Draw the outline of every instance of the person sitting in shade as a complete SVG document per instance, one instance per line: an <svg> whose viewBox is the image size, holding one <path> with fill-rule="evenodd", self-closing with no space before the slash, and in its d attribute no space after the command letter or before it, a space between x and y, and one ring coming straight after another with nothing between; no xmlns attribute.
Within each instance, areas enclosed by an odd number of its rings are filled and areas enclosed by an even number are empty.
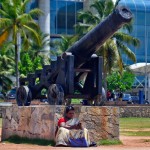
<svg viewBox="0 0 150 150"><path fill-rule="evenodd" d="M65 111L65 115L64 117L59 119L58 122L58 130L56 134L56 146L64 146L79 147L83 147L96 146L96 143L94 142L90 143L90 141L89 134L87 129L82 127L82 125L79 120L78 118L74 118L75 112L75 110L73 106L67 106Z"/></svg>

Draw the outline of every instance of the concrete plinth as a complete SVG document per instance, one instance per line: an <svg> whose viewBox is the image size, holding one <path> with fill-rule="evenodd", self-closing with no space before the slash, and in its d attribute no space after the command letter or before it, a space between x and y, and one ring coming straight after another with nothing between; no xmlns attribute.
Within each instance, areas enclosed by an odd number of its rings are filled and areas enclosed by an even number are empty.
<svg viewBox="0 0 150 150"><path fill-rule="evenodd" d="M34 138L39 138L43 139L54 140L55 138L55 128L59 117L63 116L65 107L63 106L40 106L20 107L12 105L14 106L7 108L6 108L3 114L2 136L2 140L4 140L8 138L13 135L17 135L21 137ZM81 106L77 106L75 107L76 111L76 117L79 117L84 127L85 127L89 130L91 139L95 141L97 141L101 139L119 139L119 109L116 107L97 107Z"/></svg>

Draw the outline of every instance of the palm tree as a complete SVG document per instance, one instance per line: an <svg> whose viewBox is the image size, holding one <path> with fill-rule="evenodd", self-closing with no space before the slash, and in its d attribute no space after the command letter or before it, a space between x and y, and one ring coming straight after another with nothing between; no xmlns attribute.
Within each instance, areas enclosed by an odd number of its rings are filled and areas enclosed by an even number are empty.
<svg viewBox="0 0 150 150"><path fill-rule="evenodd" d="M138 46L139 46L139 40L131 36L127 33L123 32L126 30L130 32L131 32L132 28L131 22L130 24L123 25L123 29L125 30L120 30L117 32L100 47L97 51L98 55L102 55L104 58L105 70L109 72L110 72L115 63L117 63L121 73L123 70L123 66L122 53L125 53L129 58L130 59L135 62L136 60L135 54L128 48L129 45ZM113 11L120 0L117 1L115 5L112 0L95 0L93 4L89 7L94 8L94 13L90 11L86 11L86 12L83 11L79 12L79 16L78 14L79 19L83 20L83 22L79 22L76 26L77 32L82 36L93 28L104 19ZM126 45L127 43L128 45L128 46ZM116 60L115 62L113 61Z"/></svg>
<svg viewBox="0 0 150 150"><path fill-rule="evenodd" d="M79 39L79 35L68 36L66 35L62 35L60 39L58 40L60 41L51 41L50 44L51 49L51 53L53 56L57 56L62 54L64 52L70 47Z"/></svg>
<svg viewBox="0 0 150 150"><path fill-rule="evenodd" d="M45 52L43 49L48 46L50 46L50 41L49 34L47 34L40 32L39 34L41 38L41 45L37 44L35 41L31 41L31 42L28 52L31 58L32 59L36 59L34 58L40 55ZM24 48L22 52L22 53L26 53L27 52Z"/></svg>
<svg viewBox="0 0 150 150"><path fill-rule="evenodd" d="M60 53L64 52L78 40L78 35L73 35L75 36L61 36L61 40L58 44L58 49Z"/></svg>
<svg viewBox="0 0 150 150"><path fill-rule="evenodd" d="M28 48L30 39L34 40L35 41L40 45L41 44L40 37L37 31L39 31L39 26L34 22L33 18L38 16L42 14L42 11L36 8L31 10L30 12L26 13L26 6L30 0L6 0L1 2L0 15L1 16L0 21L0 45L9 38L11 37L13 43L15 48L15 63L16 81L16 85L18 88L19 84L19 79L18 62L20 61L19 58L19 45L20 43L18 42L22 36L23 41L23 45L27 48Z"/></svg>
<svg viewBox="0 0 150 150"><path fill-rule="evenodd" d="M12 80L10 78L11 75L14 74L14 70L15 62L13 58L11 57L14 56L14 47L12 43L10 42L6 42L8 43L3 43L3 46L0 47L0 69L1 67L0 76L0 85L2 88L2 92L4 93L10 89L12 84Z"/></svg>
<svg viewBox="0 0 150 150"><path fill-rule="evenodd" d="M121 74L122 73L124 65L122 57L122 54L126 54L131 61L136 62L136 56L128 46L131 45L135 46L139 46L139 40L135 38L128 34L129 33L132 31L132 21L131 23L124 25L122 29L117 32L110 38L100 47L97 50L97 54L103 56L104 62L104 80L106 79L106 75L112 71L115 66L119 70ZM84 12L84 11L79 12L78 16L80 20L83 20L83 22L79 22L76 26L76 30L80 36L82 36L92 29L109 15L115 8L118 4L120 0L117 1L115 5L112 0L95 0L91 6L90 7L94 9L94 12L88 11ZM104 86L107 89L106 81Z"/></svg>

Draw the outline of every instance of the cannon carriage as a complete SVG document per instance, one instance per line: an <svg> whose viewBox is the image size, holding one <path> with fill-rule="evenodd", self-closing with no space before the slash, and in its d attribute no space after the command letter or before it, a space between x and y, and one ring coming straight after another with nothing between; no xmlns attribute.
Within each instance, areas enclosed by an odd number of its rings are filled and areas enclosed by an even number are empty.
<svg viewBox="0 0 150 150"><path fill-rule="evenodd" d="M127 8L122 6L118 6L108 17L78 41L64 53L60 56L58 56L56 61L52 61L50 65L44 66L42 70L38 70L33 74L28 74L27 78L20 79L20 86L17 91L16 97L18 105L26 105L26 106L30 105L31 100L36 99L47 98L50 105L56 105L69 104L71 98L80 98L94 101L94 105L99 105L103 103L102 94L102 79L103 65L103 61L102 57L96 55L95 53L98 48L103 45L106 40L108 39L119 29L126 23L130 22L132 18L132 13ZM42 97L41 92L43 88L47 89L47 97ZM36 83L38 78L39 83Z"/></svg>

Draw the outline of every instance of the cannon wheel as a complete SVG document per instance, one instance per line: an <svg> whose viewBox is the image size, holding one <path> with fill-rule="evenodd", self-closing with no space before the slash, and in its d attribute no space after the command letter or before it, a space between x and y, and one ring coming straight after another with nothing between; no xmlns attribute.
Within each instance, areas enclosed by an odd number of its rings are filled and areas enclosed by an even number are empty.
<svg viewBox="0 0 150 150"><path fill-rule="evenodd" d="M31 102L32 98L32 94L30 90L27 86L21 86L17 89L16 98L16 99L18 106L29 106Z"/></svg>
<svg viewBox="0 0 150 150"><path fill-rule="evenodd" d="M49 86L47 95L49 104L52 105L62 105L64 102L64 91L61 85L57 84L53 84Z"/></svg>

